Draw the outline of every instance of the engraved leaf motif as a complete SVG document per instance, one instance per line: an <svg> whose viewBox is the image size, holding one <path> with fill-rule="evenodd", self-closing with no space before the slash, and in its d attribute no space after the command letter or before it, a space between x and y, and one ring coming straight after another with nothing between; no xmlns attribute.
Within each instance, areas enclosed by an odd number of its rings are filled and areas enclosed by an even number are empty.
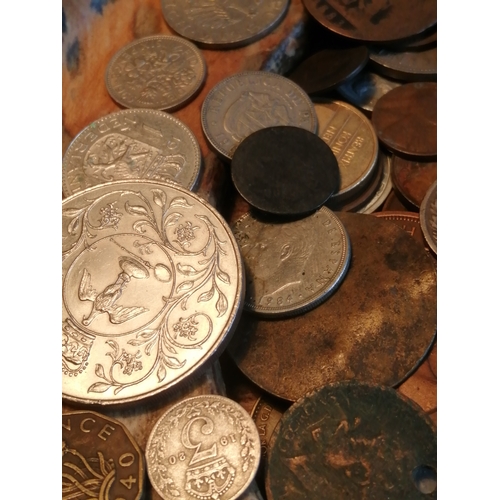
<svg viewBox="0 0 500 500"><path fill-rule="evenodd" d="M184 360L181 364L176 358L172 357L164 356L163 358L165 362L165 363L168 367L178 369L183 367L186 362L186 360Z"/></svg>
<svg viewBox="0 0 500 500"><path fill-rule="evenodd" d="M220 293L219 294L219 298L216 304L216 308L218 312L218 317L222 316L227 310L228 306L228 303L226 298L224 294Z"/></svg>
<svg viewBox="0 0 500 500"><path fill-rule="evenodd" d="M95 373L98 377L103 378L105 378L105 375L103 366L100 364L96 364L95 369Z"/></svg>
<svg viewBox="0 0 500 500"><path fill-rule="evenodd" d="M74 217L79 215L82 211L82 209L69 208L62 211L62 215L65 217Z"/></svg>
<svg viewBox="0 0 500 500"><path fill-rule="evenodd" d="M167 350L174 354L177 354L177 352L172 346L167 343L165 343L164 346Z"/></svg>
<svg viewBox="0 0 500 500"><path fill-rule="evenodd" d="M147 211L143 206L137 205L129 205L128 200L125 204L125 210L131 215L139 215L148 216L148 212Z"/></svg>
<svg viewBox="0 0 500 500"><path fill-rule="evenodd" d="M93 392L102 393L109 389L111 385L106 383L100 382L98 382L93 384L88 388L88 392Z"/></svg>
<svg viewBox="0 0 500 500"><path fill-rule="evenodd" d="M198 298L198 302L205 301L209 301L214 295L214 288L212 287L209 291L202 293Z"/></svg>
<svg viewBox="0 0 500 500"><path fill-rule="evenodd" d="M218 269L217 273L217 277L222 281L227 284L230 284L230 279L228 274Z"/></svg>
<svg viewBox="0 0 500 500"><path fill-rule="evenodd" d="M199 273L196 271L196 269L189 265L183 265L179 263L177 265L177 269L183 274L187 276L193 276Z"/></svg>
<svg viewBox="0 0 500 500"><path fill-rule="evenodd" d="M242 467L242 471L245 472L248 470L249 466L248 462L244 462Z"/></svg>
<svg viewBox="0 0 500 500"><path fill-rule="evenodd" d="M166 370L162 363L159 367L157 372L158 380L160 383L165 379L166 375Z"/></svg>
<svg viewBox="0 0 500 500"><path fill-rule="evenodd" d="M193 281L185 281L179 285L176 289L177 294L178 293L189 290L193 287L194 283Z"/></svg>
<svg viewBox="0 0 500 500"><path fill-rule="evenodd" d="M150 226L150 224L148 222L144 221L137 221L132 226L134 230L141 233L145 233L146 231L145 226Z"/></svg>
<svg viewBox="0 0 500 500"><path fill-rule="evenodd" d="M119 347L117 343L113 340L107 340L106 343L112 347L115 352L115 355L118 355L119 349ZM111 353L107 353L111 355L113 354Z"/></svg>
<svg viewBox="0 0 500 500"><path fill-rule="evenodd" d="M175 197L170 204L170 207L178 207L189 208L193 206L193 205L188 203L186 199L183 197Z"/></svg>
<svg viewBox="0 0 500 500"><path fill-rule="evenodd" d="M249 452L249 448L248 446L244 446L241 451L241 455L242 457L246 457L247 456Z"/></svg>
<svg viewBox="0 0 500 500"><path fill-rule="evenodd" d="M154 203L163 208L166 204L167 199L166 195L162 190L156 189L152 189Z"/></svg>
<svg viewBox="0 0 500 500"><path fill-rule="evenodd" d="M69 234L75 234L77 231L80 224L80 219L79 217L75 217L68 225L67 230Z"/></svg>
<svg viewBox="0 0 500 500"><path fill-rule="evenodd" d="M152 341L154 342L152 342L146 346L144 353L149 356L151 352L152 348L155 344L156 342Z"/></svg>
<svg viewBox="0 0 500 500"><path fill-rule="evenodd" d="M182 214L175 212L171 214L170 214L168 218L166 219L165 224L167 226L175 225L180 219Z"/></svg>

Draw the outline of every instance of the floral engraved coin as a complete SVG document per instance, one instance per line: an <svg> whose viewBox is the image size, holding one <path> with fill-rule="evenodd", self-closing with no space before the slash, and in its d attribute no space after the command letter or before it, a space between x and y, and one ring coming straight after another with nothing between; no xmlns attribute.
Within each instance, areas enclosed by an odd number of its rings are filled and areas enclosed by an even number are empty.
<svg viewBox="0 0 500 500"><path fill-rule="evenodd" d="M246 489L255 476L260 460L260 445L258 431L252 419L244 409L232 400L218 395L205 395L187 398L169 409L156 424L149 437L145 453L149 478L154 488L164 500L180 499L185 500L233 500L239 497Z"/></svg>
<svg viewBox="0 0 500 500"><path fill-rule="evenodd" d="M119 111L105 116L91 123L76 136L69 146L63 158L63 192L66 197L92 186L112 181L142 179L154 181L173 181L190 190L195 188L201 172L202 159L199 145L192 131L183 123L172 115L160 111L145 109L133 109Z"/></svg>
<svg viewBox="0 0 500 500"><path fill-rule="evenodd" d="M64 200L62 209L63 223L62 349L63 397L78 402L108 404L135 400L155 394L183 380L224 347L231 336L240 314L244 284L241 260L235 239L221 216L205 202L192 193L174 184L143 181L129 182L121 181L91 188Z"/></svg>
<svg viewBox="0 0 500 500"><path fill-rule="evenodd" d="M127 45L115 54L107 66L105 79L108 92L115 101L128 108L149 108L167 111L171 111L180 107L194 97L201 88L206 76L206 63L199 49L190 42L180 37L159 35L139 39Z"/></svg>

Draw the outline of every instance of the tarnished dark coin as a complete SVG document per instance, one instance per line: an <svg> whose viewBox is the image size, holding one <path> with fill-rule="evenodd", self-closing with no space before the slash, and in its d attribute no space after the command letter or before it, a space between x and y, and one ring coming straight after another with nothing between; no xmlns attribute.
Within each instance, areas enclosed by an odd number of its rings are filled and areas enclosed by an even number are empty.
<svg viewBox="0 0 500 500"><path fill-rule="evenodd" d="M384 203L381 210L383 212L387 211L392 212L392 211L405 212L413 210L413 206L406 201L396 190L392 189Z"/></svg>
<svg viewBox="0 0 500 500"><path fill-rule="evenodd" d="M420 224L420 218L418 214L404 211L385 211L373 214L377 217L394 222L416 240L418 241L425 247L426 245Z"/></svg>
<svg viewBox="0 0 500 500"><path fill-rule="evenodd" d="M437 45L437 24L434 27L412 38L411 40L404 43L404 47L408 50L418 50L431 47Z"/></svg>
<svg viewBox="0 0 500 500"><path fill-rule="evenodd" d="M372 67L378 72L388 77L406 81L436 81L437 77L437 46L422 50L395 51L384 48L370 48L370 62Z"/></svg>
<svg viewBox="0 0 500 500"><path fill-rule="evenodd" d="M298 401L285 413L271 440L268 457L266 477L266 491L268 500L301 500L305 499L324 500L364 499L375 500L420 500L437 498L437 438L434 425L427 415L416 405L393 389L351 382L321 387Z"/></svg>
<svg viewBox="0 0 500 500"><path fill-rule="evenodd" d="M420 33L436 24L437 16L437 0L409 0L405 1L391 0L378 0L367 2L358 0L347 2L343 0L304 0L304 5L309 12L317 21L328 29L345 37L367 42L384 42L400 40Z"/></svg>
<svg viewBox="0 0 500 500"><path fill-rule="evenodd" d="M62 500L90 499L109 500L138 500L142 498L145 469L143 455L137 443L125 426L115 419L90 411L62 413Z"/></svg>
<svg viewBox="0 0 500 500"><path fill-rule="evenodd" d="M316 95L330 92L339 85L358 74L368 62L368 49L365 45L356 47L333 49L325 49L315 53L306 59L295 68L287 77L301 87L304 91L310 95L316 94Z"/></svg>
<svg viewBox="0 0 500 500"><path fill-rule="evenodd" d="M344 225L351 241L352 255L349 271L337 291L320 306L300 316L288 319L266 321L244 313L228 349L229 354L244 374L263 389L274 395L290 401L295 401L314 388L324 384L349 380L378 383L393 386L401 382L424 358L435 337L437 316L436 271L434 260L421 244L392 222L382 220L370 215L339 212L338 216Z"/></svg>
<svg viewBox="0 0 500 500"><path fill-rule="evenodd" d="M279 215L305 215L317 209L339 189L339 169L337 160L330 148L323 140L313 133L301 128L289 126L277 126L262 129L253 133L241 142L234 153L231 165L232 179L237 190L250 205L264 212Z"/></svg>
<svg viewBox="0 0 500 500"><path fill-rule="evenodd" d="M437 181L435 181L428 190L420 207L420 222L425 239L433 252L437 255Z"/></svg>
<svg viewBox="0 0 500 500"><path fill-rule="evenodd" d="M404 198L416 208L419 208L429 188L437 179L437 162L425 162L413 161L394 156L392 164L392 179L394 186Z"/></svg>
<svg viewBox="0 0 500 500"><path fill-rule="evenodd" d="M389 149L411 158L431 160L436 159L437 155L437 84L432 82L404 84L392 90L380 98L373 109L372 122L379 138Z"/></svg>

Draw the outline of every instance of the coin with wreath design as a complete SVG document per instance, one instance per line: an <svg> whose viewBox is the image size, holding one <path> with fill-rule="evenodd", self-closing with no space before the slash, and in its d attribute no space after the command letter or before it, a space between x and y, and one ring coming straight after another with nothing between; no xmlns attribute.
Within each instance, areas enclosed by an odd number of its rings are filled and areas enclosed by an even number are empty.
<svg viewBox="0 0 500 500"><path fill-rule="evenodd" d="M196 371L213 356L221 352L232 334L241 312L244 283L241 258L233 235L223 218L207 203L191 192L173 183L136 182L119 181L87 189L64 200L62 208L63 229L62 346L63 397L75 402L107 404L133 401L158 393L175 385Z"/></svg>
<svg viewBox="0 0 500 500"><path fill-rule="evenodd" d="M145 452L148 474L154 488L164 500L180 499L189 500L233 500L240 497L250 484L256 474L260 458L260 442L257 428L250 416L242 407L230 399L217 395L203 395L185 399L167 410L156 424L149 437Z"/></svg>

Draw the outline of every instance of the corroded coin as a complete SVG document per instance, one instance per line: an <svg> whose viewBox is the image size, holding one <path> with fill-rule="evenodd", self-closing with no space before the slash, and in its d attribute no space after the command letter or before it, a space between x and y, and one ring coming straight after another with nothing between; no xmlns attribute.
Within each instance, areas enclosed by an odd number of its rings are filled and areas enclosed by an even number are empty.
<svg viewBox="0 0 500 500"><path fill-rule="evenodd" d="M244 273L239 251L234 236L221 216L207 203L192 193L176 185L143 181L129 182L120 181L90 188L63 201L62 212L63 226L62 345L63 397L74 402L108 404L133 401L161 392L184 380L225 347L239 318L244 291Z"/></svg>
<svg viewBox="0 0 500 500"><path fill-rule="evenodd" d="M223 500L234 500L244 492L254 478L258 468L260 457L260 445L257 429L249 414L239 405L230 399L216 395L208 395L188 398L170 408L159 420L154 427L149 437L145 453L149 478L154 488L164 500L182 499L187 500L197 499L202 500L216 499Z"/></svg>
<svg viewBox="0 0 500 500"><path fill-rule="evenodd" d="M145 470L143 455L137 443L125 426L115 419L90 411L62 413L62 500L72 500L88 498L107 500L121 499L126 500L137 500L142 499Z"/></svg>
<svg viewBox="0 0 500 500"><path fill-rule="evenodd" d="M287 125L303 128L316 134L317 126L317 120L313 104L305 92L291 80L276 74L262 71L240 73L226 78L213 87L206 97L202 105L201 116L203 130L209 142L218 154L227 160L231 159L235 150L241 141L255 131L272 126Z"/></svg>
<svg viewBox="0 0 500 500"><path fill-rule="evenodd" d="M332 203L344 201L358 194L366 187L376 168L379 149L377 136L369 119L357 109L349 104L341 101L324 102L316 101L314 106L318 121L318 135L328 144L338 161L340 176L340 189L329 198Z"/></svg>
<svg viewBox="0 0 500 500"><path fill-rule="evenodd" d="M234 224L233 230L241 251L246 271L246 294L244 304L246 310L273 317L295 315L317 306L336 290L347 272L351 255L349 238L343 225L335 214L325 207L323 207L312 215L292 222L275 223L267 222L255 217L251 212L244 215Z"/></svg>
<svg viewBox="0 0 500 500"><path fill-rule="evenodd" d="M420 33L436 24L437 16L437 0L408 0L404 1L396 0L353 1L337 0L304 0L304 5L311 15L321 24L331 31L348 38L369 42L384 42L400 40Z"/></svg>
<svg viewBox="0 0 500 500"><path fill-rule="evenodd" d="M171 0L161 0L161 5L164 18L170 27L180 35L193 41L203 47L220 49L225 48L233 48L245 45L257 40L271 31L278 25L285 15L289 4L289 0L275 0L271 2L262 2L258 0L190 0L186 2L178 2Z"/></svg>
<svg viewBox="0 0 500 500"><path fill-rule="evenodd" d="M120 104L129 108L149 108L167 111L171 111L180 107L185 104L195 96L201 88L206 76L206 63L199 49L190 42L180 37L160 35L156 35L136 40L127 45L115 54L108 64L105 77L107 90L113 99Z"/></svg>
<svg viewBox="0 0 500 500"><path fill-rule="evenodd" d="M435 427L427 415L415 404L392 389L371 385L351 382L324 386L307 395L285 412L271 440L268 456L266 479L266 491L268 500L301 500L309 498L316 500L359 499L382 500L420 500L437 498L437 439Z"/></svg>
<svg viewBox="0 0 500 500"><path fill-rule="evenodd" d="M411 236L425 247L425 242L421 228L419 214L403 211L385 211L374 214L377 217L392 221L407 232Z"/></svg>
<svg viewBox="0 0 500 500"><path fill-rule="evenodd" d="M422 360L430 348L436 334L437 314L437 282L435 261L420 244L393 223L365 214L340 212L336 214L342 222L350 238L352 253L349 271L336 292L320 305L302 315L287 319L265 320L244 312L228 349L229 354L244 374L265 391L289 401L295 401L314 388L327 383L354 380L394 386L403 381Z"/></svg>
<svg viewBox="0 0 500 500"><path fill-rule="evenodd" d="M408 83L395 88L380 98L373 109L372 118L373 125L380 140L390 149L408 157L420 159L432 160L437 157L437 84L433 82Z"/></svg>
<svg viewBox="0 0 500 500"><path fill-rule="evenodd" d="M425 239L433 252L437 255L437 181L435 181L428 190L420 207L420 222Z"/></svg>
<svg viewBox="0 0 500 500"><path fill-rule="evenodd" d="M74 138L64 155L62 168L63 174L63 192L66 197L92 186L112 181L142 179L154 181L173 181L190 190L195 187L200 175L202 160L199 144L191 130L177 118L164 112L146 109L130 109L109 114L91 123Z"/></svg>

